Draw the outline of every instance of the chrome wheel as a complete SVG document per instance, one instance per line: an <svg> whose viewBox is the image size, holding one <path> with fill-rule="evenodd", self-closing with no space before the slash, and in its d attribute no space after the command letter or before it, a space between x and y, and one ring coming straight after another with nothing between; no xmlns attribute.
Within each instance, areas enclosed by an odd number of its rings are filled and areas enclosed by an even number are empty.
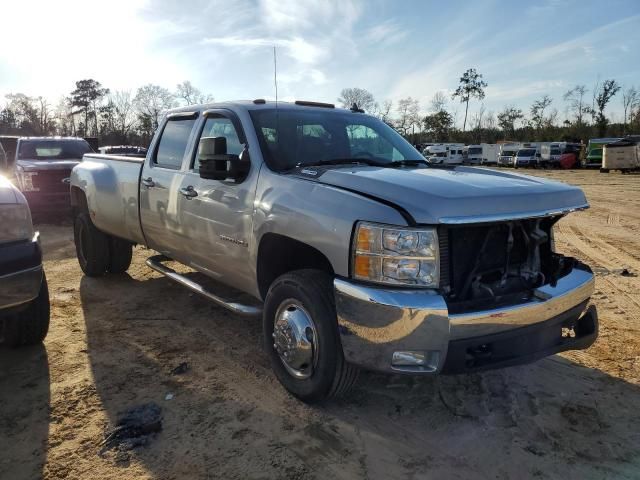
<svg viewBox="0 0 640 480"><path fill-rule="evenodd" d="M287 371L296 378L301 379L309 378L312 374L317 361L318 352L317 341L317 335L315 325L310 315L302 305L296 299L287 299L280 304L275 315L273 337L274 342L273 346Z"/></svg>

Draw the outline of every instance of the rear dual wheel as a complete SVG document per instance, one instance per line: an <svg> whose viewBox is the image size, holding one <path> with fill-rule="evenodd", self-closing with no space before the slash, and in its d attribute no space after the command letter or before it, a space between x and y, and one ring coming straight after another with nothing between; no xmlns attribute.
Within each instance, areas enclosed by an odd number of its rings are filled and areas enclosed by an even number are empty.
<svg viewBox="0 0 640 480"><path fill-rule="evenodd" d="M288 391L298 398L309 403L318 402L346 392L355 382L359 370L344 359L339 337L331 276L324 272L315 270L299 270L282 275L276 279L270 288L264 304L263 321L264 345L277 378Z"/></svg>
<svg viewBox="0 0 640 480"><path fill-rule="evenodd" d="M77 256L80 266L85 275L92 277L100 276L106 273L123 273L129 268L132 257L132 244L113 236L104 233L97 229L86 212L81 212L76 215L74 223L74 238Z"/></svg>

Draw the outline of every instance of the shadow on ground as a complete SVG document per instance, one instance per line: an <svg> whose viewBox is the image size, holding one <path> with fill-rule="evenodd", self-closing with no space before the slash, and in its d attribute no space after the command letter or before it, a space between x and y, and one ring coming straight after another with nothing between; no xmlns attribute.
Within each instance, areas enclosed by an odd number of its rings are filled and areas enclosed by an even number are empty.
<svg viewBox="0 0 640 480"><path fill-rule="evenodd" d="M17 349L9 349L0 345L0 478L9 480L32 479L41 478L46 460L50 414L50 386L48 356L43 345Z"/></svg>
<svg viewBox="0 0 640 480"><path fill-rule="evenodd" d="M260 320L237 317L211 304L164 278L135 279L127 275L81 279L80 292L86 326L89 357L98 395L112 425L123 410L151 400L163 407L164 429L150 445L135 452L133 458L158 478L362 478L525 478L637 478L640 474L640 389L636 386L556 356L532 365L479 374L432 378L398 377L364 373L354 391L347 397L322 406L309 407L288 396L274 379L260 345ZM183 375L171 375L171 370L182 362L187 362L191 369Z"/></svg>

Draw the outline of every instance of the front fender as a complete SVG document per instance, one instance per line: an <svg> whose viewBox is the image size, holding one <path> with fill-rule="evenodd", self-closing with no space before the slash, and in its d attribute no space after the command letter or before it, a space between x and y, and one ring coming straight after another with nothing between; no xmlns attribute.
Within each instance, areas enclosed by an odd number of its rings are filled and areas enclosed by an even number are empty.
<svg viewBox="0 0 640 480"><path fill-rule="evenodd" d="M257 261L257 253L261 238L267 233L274 233L286 236L312 246L321 252L329 261L335 273L340 276L348 276L349 272L351 238L355 222L363 220L396 225L408 225L401 214L392 207L349 191L283 174L267 171L262 174L256 194L253 236L255 240L251 247L254 265Z"/></svg>

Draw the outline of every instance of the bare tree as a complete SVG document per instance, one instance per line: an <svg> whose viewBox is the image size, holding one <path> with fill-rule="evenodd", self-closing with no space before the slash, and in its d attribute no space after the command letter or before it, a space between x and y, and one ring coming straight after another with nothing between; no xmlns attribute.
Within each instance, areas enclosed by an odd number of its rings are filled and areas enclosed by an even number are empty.
<svg viewBox="0 0 640 480"><path fill-rule="evenodd" d="M393 106L393 102L390 100L385 100L381 104L375 103L372 109L371 114L377 118L388 124L392 124L391 113Z"/></svg>
<svg viewBox="0 0 640 480"><path fill-rule="evenodd" d="M564 94L563 98L568 104L568 108L572 113L575 119L576 126L583 126L583 116L586 112L584 98L588 91L585 85L576 85Z"/></svg>
<svg viewBox="0 0 640 480"><path fill-rule="evenodd" d="M521 109L518 109L513 106L506 106L497 116L498 126L502 129L505 135L505 139L509 135L515 135L515 125L518 120L522 120L524 116Z"/></svg>
<svg viewBox="0 0 640 480"><path fill-rule="evenodd" d="M160 118L163 112L175 106L176 102L173 94L167 89L158 85L148 84L137 90L133 102L138 112L141 122L150 128L151 132L157 128L159 124Z"/></svg>
<svg viewBox="0 0 640 480"><path fill-rule="evenodd" d="M624 118L623 121L624 127L624 131L626 134L627 121L634 109L640 102L640 94L633 85L622 91L623 111Z"/></svg>
<svg viewBox="0 0 640 480"><path fill-rule="evenodd" d="M488 111L486 115L484 117L483 125L484 129L489 130L495 130L496 128L496 120L495 115L493 111Z"/></svg>
<svg viewBox="0 0 640 480"><path fill-rule="evenodd" d="M430 102L431 111L436 112L446 111L447 97L444 92L438 90L433 96Z"/></svg>
<svg viewBox="0 0 640 480"><path fill-rule="evenodd" d="M460 97L460 103L465 103L465 114L463 126L463 131L465 131L468 112L468 108L470 99L473 98L480 100L484 99L485 95L484 88L487 87L487 83L482 80L482 74L477 73L475 69L471 68L466 71L460 79L460 83L457 89L452 96L452 98Z"/></svg>
<svg viewBox="0 0 640 480"><path fill-rule="evenodd" d="M609 79L602 82L601 87L597 81L597 88L594 89L594 101L591 113L598 128L599 135L604 137L609 122L604 113L606 106L621 88L619 84L613 79Z"/></svg>
<svg viewBox="0 0 640 480"><path fill-rule="evenodd" d="M343 108L350 108L355 105L357 108L362 109L368 112L372 111L375 107L376 103L373 95L365 89L354 87L352 88L344 88L341 92L338 101Z"/></svg>
<svg viewBox="0 0 640 480"><path fill-rule="evenodd" d="M409 131L417 125L420 126L419 109L419 104L418 100L411 97L407 97L398 101L397 111L398 115L394 127L405 136L409 134Z"/></svg>
<svg viewBox="0 0 640 480"><path fill-rule="evenodd" d="M545 110L552 104L552 99L548 95L544 95L541 99L534 101L530 109L532 126L539 132L541 131L544 126L547 122L547 118L545 116Z"/></svg>
<svg viewBox="0 0 640 480"><path fill-rule="evenodd" d="M210 103L214 100L212 96L208 94L203 94L199 89L192 85L190 81L186 80L177 86L175 96L183 101L185 105L190 105L199 104Z"/></svg>

